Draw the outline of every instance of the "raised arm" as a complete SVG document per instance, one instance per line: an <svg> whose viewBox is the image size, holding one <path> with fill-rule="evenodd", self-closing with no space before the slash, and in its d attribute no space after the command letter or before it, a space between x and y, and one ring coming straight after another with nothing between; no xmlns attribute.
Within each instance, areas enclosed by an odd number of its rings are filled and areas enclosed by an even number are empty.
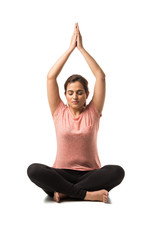
<svg viewBox="0 0 160 240"><path fill-rule="evenodd" d="M72 51L68 49L57 61L52 67L47 75L47 92L48 100L52 116L53 116L54 113L61 99L59 93L59 88L57 82L57 77L59 74L64 65Z"/></svg>
<svg viewBox="0 0 160 240"><path fill-rule="evenodd" d="M52 115L53 115L61 99L59 93L59 88L57 82L57 77L61 71L63 67L73 50L74 50L76 46L77 32L77 28L75 23L75 26L74 33L73 33L70 45L66 52L60 57L52 67L48 73L47 76L47 92L48 100L50 108Z"/></svg>
<svg viewBox="0 0 160 240"><path fill-rule="evenodd" d="M78 27L77 45L77 47L84 57L91 70L94 75L96 79L94 90L93 98L92 99L99 113L101 113L104 105L105 97L106 84L105 79L105 74L98 64L94 59L84 48L82 44L82 37Z"/></svg>

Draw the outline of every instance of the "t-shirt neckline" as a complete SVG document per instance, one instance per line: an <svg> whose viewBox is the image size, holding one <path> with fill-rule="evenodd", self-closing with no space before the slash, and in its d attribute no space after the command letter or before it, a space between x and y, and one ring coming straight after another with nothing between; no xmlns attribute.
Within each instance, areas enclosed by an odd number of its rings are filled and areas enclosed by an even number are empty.
<svg viewBox="0 0 160 240"><path fill-rule="evenodd" d="M84 108L82 112L81 112L77 118L73 115L68 106L68 110L70 114L74 120L78 120L82 115L83 113L86 108Z"/></svg>

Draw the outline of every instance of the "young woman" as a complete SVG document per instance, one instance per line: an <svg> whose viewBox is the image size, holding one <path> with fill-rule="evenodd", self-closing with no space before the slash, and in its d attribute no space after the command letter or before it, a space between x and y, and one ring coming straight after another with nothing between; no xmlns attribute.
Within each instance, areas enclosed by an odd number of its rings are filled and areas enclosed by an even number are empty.
<svg viewBox="0 0 160 240"><path fill-rule="evenodd" d="M48 100L56 131L57 145L57 152L55 161L52 167L38 163L34 163L29 166L27 170L27 173L32 182L41 188L58 203L60 199L68 197L73 197L83 200L100 201L107 203L109 191L121 183L124 177L125 173L122 167L117 165L106 165L102 167L99 158L97 148L97 135L99 127L99 120L102 115L102 111L105 99L105 75L100 67L84 48L82 44L82 37L79 28L78 23L76 23L68 50L61 56L49 71L47 77L47 86ZM88 82L85 78L78 74L74 74L67 79L64 85L65 91L65 96L67 100L68 106L64 104L59 95L59 90L57 82L57 77L64 65L70 55L76 47L84 57L96 79L93 97L89 104L86 106L86 100L89 94L88 86Z"/></svg>

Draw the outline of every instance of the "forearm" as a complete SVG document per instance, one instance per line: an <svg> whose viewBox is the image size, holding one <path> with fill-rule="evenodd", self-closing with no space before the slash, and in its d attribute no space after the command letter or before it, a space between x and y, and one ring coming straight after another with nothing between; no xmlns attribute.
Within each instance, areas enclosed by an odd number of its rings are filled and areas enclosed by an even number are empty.
<svg viewBox="0 0 160 240"><path fill-rule="evenodd" d="M92 72L96 78L100 76L104 77L105 75L105 74L98 64L90 54L83 48L81 49L80 50L80 51L84 57Z"/></svg>
<svg viewBox="0 0 160 240"><path fill-rule="evenodd" d="M47 77L48 79L57 78L57 77L62 69L67 60L72 52L72 50L68 49L67 50L56 62L49 71L47 75Z"/></svg>

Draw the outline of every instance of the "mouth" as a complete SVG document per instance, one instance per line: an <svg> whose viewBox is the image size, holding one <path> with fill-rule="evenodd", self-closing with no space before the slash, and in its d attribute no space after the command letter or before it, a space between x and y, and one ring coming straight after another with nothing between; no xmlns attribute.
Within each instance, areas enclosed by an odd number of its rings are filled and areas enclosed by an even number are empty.
<svg viewBox="0 0 160 240"><path fill-rule="evenodd" d="M78 101L73 101L72 103L74 104L78 104Z"/></svg>

